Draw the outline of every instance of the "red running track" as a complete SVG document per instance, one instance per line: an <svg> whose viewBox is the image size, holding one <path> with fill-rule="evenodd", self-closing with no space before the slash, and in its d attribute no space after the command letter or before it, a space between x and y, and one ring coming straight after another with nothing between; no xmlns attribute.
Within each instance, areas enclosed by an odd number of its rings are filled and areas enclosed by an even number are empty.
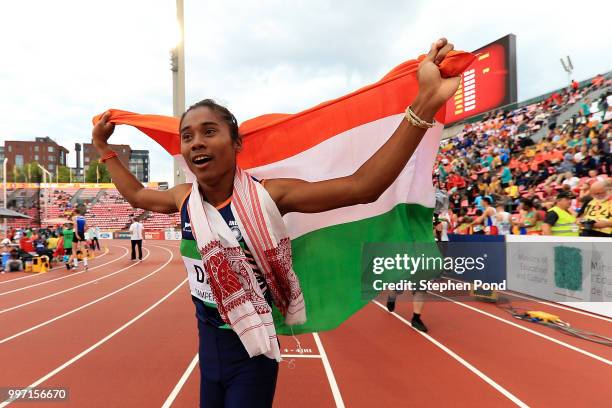
<svg viewBox="0 0 612 408"><path fill-rule="evenodd" d="M493 305L476 302L443 302L428 302L423 316L430 329L429 335L424 335L409 327L411 302L398 302L398 312L391 314L379 303L371 303L336 330L317 334L281 338L283 356L275 401L275 407L352 407L405 406L428 407L455 406L460 407L523 406L542 407L611 406L608 400L612 370L612 349L565 335L550 329L517 320ZM177 242L146 241L146 259L141 263L133 263L126 257L128 241L106 241L109 252L91 261L88 271L68 271L58 268L41 275L17 273L0 275L0 387L66 387L71 392L68 401L43 404L49 407L193 407L198 405L197 328ZM612 337L612 321L511 296L514 306L551 312L579 327Z"/></svg>

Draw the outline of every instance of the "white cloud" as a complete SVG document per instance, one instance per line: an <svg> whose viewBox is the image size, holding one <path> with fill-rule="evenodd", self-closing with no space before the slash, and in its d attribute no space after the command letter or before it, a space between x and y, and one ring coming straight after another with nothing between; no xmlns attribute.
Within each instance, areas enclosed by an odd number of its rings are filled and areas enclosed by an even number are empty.
<svg viewBox="0 0 612 408"><path fill-rule="evenodd" d="M429 43L444 34L461 49L472 50L511 32L517 35L519 99L525 99L564 85L567 79L559 63L560 56L571 55L576 69L574 76L581 79L612 69L612 57L607 18L612 11L609 1L592 1L587 5L547 1L535 2L446 1L430 2L383 1L234 1L220 2L185 0L187 104L210 96L228 104L240 120L271 112L294 112L346 93L377 80L396 64L427 50ZM48 134L72 150L75 142L87 142L90 138L92 116L110 107L145 113L172 114L172 87L168 53L173 35L174 0L41 1L5 2L0 13L0 37L3 41L0 69L0 139L27 139ZM151 151L152 177L156 180L170 180L172 164L160 147L134 129L120 128L112 141Z"/></svg>

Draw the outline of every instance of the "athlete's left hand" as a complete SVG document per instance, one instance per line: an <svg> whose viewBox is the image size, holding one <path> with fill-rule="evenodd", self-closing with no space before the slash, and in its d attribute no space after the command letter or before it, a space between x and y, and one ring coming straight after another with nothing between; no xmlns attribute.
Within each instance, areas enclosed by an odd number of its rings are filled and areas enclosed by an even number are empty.
<svg viewBox="0 0 612 408"><path fill-rule="evenodd" d="M460 77L442 78L440 71L439 66L449 52L454 48L453 44L449 43L446 38L442 38L431 45L429 52L425 58L420 64L417 75L419 86L419 92L417 99L426 104L429 109L435 112L457 91L460 81Z"/></svg>

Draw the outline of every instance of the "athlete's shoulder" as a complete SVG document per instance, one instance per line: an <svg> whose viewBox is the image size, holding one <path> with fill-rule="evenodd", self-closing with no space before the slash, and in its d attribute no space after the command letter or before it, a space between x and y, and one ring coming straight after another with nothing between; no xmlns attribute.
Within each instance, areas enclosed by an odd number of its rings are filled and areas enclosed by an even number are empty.
<svg viewBox="0 0 612 408"><path fill-rule="evenodd" d="M192 184L190 183L180 183L182 184L178 184L168 190L175 193L178 192L183 192L191 190Z"/></svg>
<svg viewBox="0 0 612 408"><path fill-rule="evenodd" d="M168 191L172 193L174 200L179 212L185 200L191 191L192 184L188 183L183 183L177 185L173 187Z"/></svg>

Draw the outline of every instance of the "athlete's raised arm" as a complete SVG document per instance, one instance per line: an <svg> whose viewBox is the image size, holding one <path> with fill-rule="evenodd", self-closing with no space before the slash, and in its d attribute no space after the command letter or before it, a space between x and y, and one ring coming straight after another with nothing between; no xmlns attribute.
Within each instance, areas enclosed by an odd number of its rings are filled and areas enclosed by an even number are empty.
<svg viewBox="0 0 612 408"><path fill-rule="evenodd" d="M283 214L291 212L300 212L309 213L325 211L337 208L376 201L381 194L392 184L406 165L425 133L425 129L411 125L409 121L403 120L385 144L353 174L345 177L317 182L310 182L294 179L270 179L265 182L265 187ZM459 84L459 77L442 78L438 66L453 47L444 37L431 45L429 53L419 66L418 74L419 92L411 106L414 113L421 119L431 123L435 114L456 91Z"/></svg>
<svg viewBox="0 0 612 408"><path fill-rule="evenodd" d="M110 113L106 112L98 123L94 127L92 133L92 143L97 150L101 158L112 157L105 160L105 164L111 175L113 182L120 193L133 207L163 213L173 213L178 211L179 201L186 193L190 185L186 184L182 184L165 191L161 191L145 188L135 176L130 172L113 152L108 145L108 140L114 130L114 124L109 122Z"/></svg>

